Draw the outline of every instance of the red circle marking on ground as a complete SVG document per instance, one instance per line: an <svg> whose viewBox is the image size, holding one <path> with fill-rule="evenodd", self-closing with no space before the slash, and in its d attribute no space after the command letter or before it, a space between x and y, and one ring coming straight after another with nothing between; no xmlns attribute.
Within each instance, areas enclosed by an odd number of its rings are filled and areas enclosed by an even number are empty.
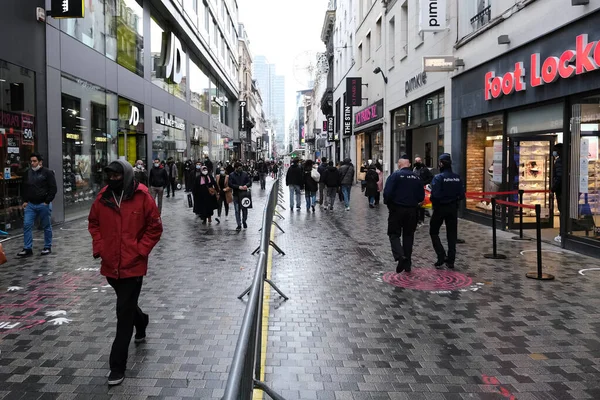
<svg viewBox="0 0 600 400"><path fill-rule="evenodd" d="M428 269L417 268L408 273L403 272L399 274L394 272L385 273L382 279L386 282L397 287L416 290L427 291L450 291L457 290L468 287L472 285L472 279L466 275L458 272L446 270Z"/></svg>

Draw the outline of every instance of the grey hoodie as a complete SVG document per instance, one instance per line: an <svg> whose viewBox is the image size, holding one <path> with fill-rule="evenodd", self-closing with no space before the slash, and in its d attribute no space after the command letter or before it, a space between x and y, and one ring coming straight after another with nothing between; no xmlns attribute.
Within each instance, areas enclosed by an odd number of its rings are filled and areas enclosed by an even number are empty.
<svg viewBox="0 0 600 400"><path fill-rule="evenodd" d="M353 185L355 177L355 170L350 158L345 158L342 165L339 170L340 178L342 186L348 186Z"/></svg>

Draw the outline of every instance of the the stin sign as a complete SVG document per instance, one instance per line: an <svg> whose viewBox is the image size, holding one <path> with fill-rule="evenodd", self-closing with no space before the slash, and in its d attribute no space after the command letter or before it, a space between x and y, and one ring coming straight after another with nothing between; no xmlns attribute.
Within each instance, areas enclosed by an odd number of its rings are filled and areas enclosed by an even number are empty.
<svg viewBox="0 0 600 400"><path fill-rule="evenodd" d="M576 37L575 50L566 50L559 56L551 56L542 61L539 53L532 54L530 58L529 83L532 88L555 82L560 79L568 79L575 76L600 69L600 41L589 43L587 34L583 34ZM525 79L527 72L523 62L516 62L513 71L506 72L503 76L496 76L495 70L485 74L485 97L487 101L527 89L527 84Z"/></svg>

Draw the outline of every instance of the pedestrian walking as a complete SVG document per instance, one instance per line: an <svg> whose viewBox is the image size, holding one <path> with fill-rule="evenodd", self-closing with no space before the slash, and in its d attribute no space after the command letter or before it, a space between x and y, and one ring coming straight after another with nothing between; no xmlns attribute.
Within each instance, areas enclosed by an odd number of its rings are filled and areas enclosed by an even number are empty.
<svg viewBox="0 0 600 400"><path fill-rule="evenodd" d="M178 170L172 157L169 157L165 168L167 172L168 177L167 192L167 198L171 197L171 191L174 198L177 182Z"/></svg>
<svg viewBox="0 0 600 400"><path fill-rule="evenodd" d="M375 198L375 206L378 206L380 203L381 193L383 192L384 184L384 179L383 166L380 159L375 165L378 176L377 189L377 194Z"/></svg>
<svg viewBox="0 0 600 400"><path fill-rule="evenodd" d="M124 381L128 355L128 348L135 328L135 344L143 343L146 338L146 331L150 317L139 308L138 301L142 286L143 278L147 272L149 255L160 239L163 229L159 211L146 186L134 180L133 170L130 164L123 160L111 162L105 169L108 185L103 188L92 205L88 218L88 229L92 237L93 258L101 258L101 273L113 288L117 297L116 307L117 321L117 328L109 359L110 373L108 380L108 385L117 385Z"/></svg>
<svg viewBox="0 0 600 400"><path fill-rule="evenodd" d="M229 185L233 191L233 201L237 225L236 231L240 231L242 228L247 229L247 224L248 208L243 206L242 205L242 199L248 196L248 190L252 185L252 181L249 174L243 170L242 164L239 162L235 162L235 171L229 175Z"/></svg>
<svg viewBox="0 0 600 400"><path fill-rule="evenodd" d="M562 152L562 143L558 143L554 145L554 149L552 154L554 159L552 174L552 181L551 190L554 194L559 212L562 212L562 183L563 175ZM556 242L561 243L562 239L560 232L554 239Z"/></svg>
<svg viewBox="0 0 600 400"><path fill-rule="evenodd" d="M214 172L214 167L213 163L210 159L208 155L205 155L204 157L204 161L203 166L206 166L208 170L210 176L213 176Z"/></svg>
<svg viewBox="0 0 600 400"><path fill-rule="evenodd" d="M262 158L258 161L257 167L257 171L259 175L260 185L262 190L266 190L266 178L268 174L269 170L267 163L266 164Z"/></svg>
<svg viewBox="0 0 600 400"><path fill-rule="evenodd" d="M277 164L275 162L272 167L272 169L273 179L277 179L279 176L279 168Z"/></svg>
<svg viewBox="0 0 600 400"><path fill-rule="evenodd" d="M338 169L334 166L333 161L330 161L326 169L321 176L320 181L325 183L326 189L327 191L324 205L324 209L334 210L333 209L337 193L340 189L340 175Z"/></svg>
<svg viewBox="0 0 600 400"><path fill-rule="evenodd" d="M288 169L286 176L286 185L289 186L290 196L290 211L293 211L294 207L294 204L296 204L296 208L299 212L301 209L301 193L303 185L304 179L303 172L299 165L299 161L297 158L292 161L292 165Z"/></svg>
<svg viewBox="0 0 600 400"><path fill-rule="evenodd" d="M413 172L420 178L422 183L424 187L432 182L433 175L429 169L422 161L421 157L416 156L414 162L414 167ZM418 226L424 225L425 215L425 209L422 207L418 207Z"/></svg>
<svg viewBox="0 0 600 400"><path fill-rule="evenodd" d="M375 202L378 191L379 174L377 173L375 165L371 163L368 167L365 177L366 184L365 195L368 199L370 208L375 208Z"/></svg>
<svg viewBox="0 0 600 400"><path fill-rule="evenodd" d="M166 170L162 166L160 161L157 157L154 161L152 169L150 170L149 177L150 193L152 197L157 202L159 213L162 213L162 205L164 193L164 189L169 183L169 178Z"/></svg>
<svg viewBox="0 0 600 400"><path fill-rule="evenodd" d="M202 220L202 224L212 224L212 219L213 211L218 208L217 196L218 194L216 181L210 174L208 169L204 164L200 168L200 175L195 179L193 191L192 191L194 198L194 203L193 212Z"/></svg>
<svg viewBox="0 0 600 400"><path fill-rule="evenodd" d="M389 211L388 224L388 234L394 259L397 263L396 272L401 273L402 271L411 272L412 262L412 254L414 239L414 235L417 225L417 208L424 199L424 191L419 178L410 168L410 162L408 158L401 158L398 162L398 170L393 173L387 180L384 190L384 202L387 206Z"/></svg>
<svg viewBox="0 0 600 400"><path fill-rule="evenodd" d="M319 205L322 206L327 202L325 199L326 193L327 195L326 190L327 188L325 182L321 179L320 179L318 184L319 188L318 187L319 193ZM322 157L321 162L318 167L317 171L322 178L324 176L323 175L326 170L328 165L326 157Z"/></svg>
<svg viewBox="0 0 600 400"><path fill-rule="evenodd" d="M143 184L144 186L148 187L148 173L146 169L144 167L143 161L141 160L137 160L136 162L136 166L134 172L134 177L138 182Z"/></svg>
<svg viewBox="0 0 600 400"><path fill-rule="evenodd" d="M354 182L355 169L350 158L345 158L343 163L339 170L341 183L341 189L346 210L346 211L350 211L350 199L351 189Z"/></svg>
<svg viewBox="0 0 600 400"><path fill-rule="evenodd" d="M222 212L223 207L225 211L225 217L227 217L229 212L229 206L233 201L233 195L231 187L229 185L229 177L226 173L225 169L222 166L219 170L219 175L215 177L216 179L219 196L217 197L218 205L217 211L219 216L215 219L219 225Z"/></svg>
<svg viewBox="0 0 600 400"><path fill-rule="evenodd" d="M433 214L430 221L430 234L433 246L437 256L436 268L445 265L450 269L454 268L456 253L458 212L459 202L465 199L465 189L464 184L460 176L452 171L452 160L450 154L444 152L439 158L439 163L440 173L433 178L431 185L431 195L430 197L433 209ZM447 236L448 248L447 257L439 236L440 227L445 223Z"/></svg>
<svg viewBox="0 0 600 400"><path fill-rule="evenodd" d="M22 251L17 254L18 257L28 257L33 255L33 234L32 232L35 221L39 218L41 227L44 231L44 246L41 252L42 257L51 253L52 245L52 227L51 222L52 204L57 192L57 188L55 176L53 171L43 166L43 156L39 153L32 153L30 157L30 167L25 171L22 191L24 215L24 222L23 226L24 238L24 246Z"/></svg>
<svg viewBox="0 0 600 400"><path fill-rule="evenodd" d="M184 174L185 188L185 192L188 193L192 191L195 174L195 166L194 162L190 159L189 159L185 161L184 166Z"/></svg>
<svg viewBox="0 0 600 400"><path fill-rule="evenodd" d="M308 213L312 208L312 212L315 212L316 196L318 189L320 179L320 175L314 165L312 160L307 160L304 165L303 185L305 192L306 209Z"/></svg>

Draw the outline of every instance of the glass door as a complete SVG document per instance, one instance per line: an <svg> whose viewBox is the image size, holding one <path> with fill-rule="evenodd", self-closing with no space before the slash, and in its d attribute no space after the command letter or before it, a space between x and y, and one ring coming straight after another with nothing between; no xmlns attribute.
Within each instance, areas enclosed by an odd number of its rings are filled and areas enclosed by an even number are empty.
<svg viewBox="0 0 600 400"><path fill-rule="evenodd" d="M553 211L554 207L550 191L551 185L551 173L552 167L551 154L553 139L534 137L522 138L514 137L510 139L509 156L509 190L518 190L535 191L530 193L525 193L523 197L523 203L529 205L541 205L541 228L553 228L554 224ZM530 209L523 209L523 216L524 229L535 229L535 211ZM512 207L509 211L509 229L516 229L519 225L519 212ZM518 202L518 195L512 195L509 201Z"/></svg>

